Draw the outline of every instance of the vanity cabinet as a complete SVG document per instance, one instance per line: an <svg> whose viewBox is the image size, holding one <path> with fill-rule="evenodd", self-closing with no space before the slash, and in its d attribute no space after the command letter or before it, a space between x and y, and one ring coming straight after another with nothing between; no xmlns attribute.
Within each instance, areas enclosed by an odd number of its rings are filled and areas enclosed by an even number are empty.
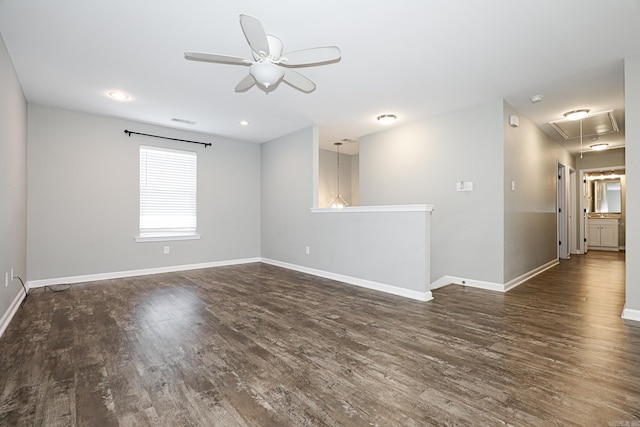
<svg viewBox="0 0 640 427"><path fill-rule="evenodd" d="M588 218L587 233L587 243L589 249L618 251L618 228L619 218Z"/></svg>

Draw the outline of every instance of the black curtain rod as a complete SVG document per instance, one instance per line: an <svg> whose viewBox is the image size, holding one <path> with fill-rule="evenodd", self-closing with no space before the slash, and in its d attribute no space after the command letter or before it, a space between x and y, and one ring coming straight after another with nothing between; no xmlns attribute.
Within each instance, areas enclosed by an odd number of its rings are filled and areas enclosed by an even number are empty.
<svg viewBox="0 0 640 427"><path fill-rule="evenodd" d="M149 134L136 132L127 130L124 130L124 133L128 134L129 138L132 134L146 136L164 139L191 143L203 145L205 146L205 148L212 145L212 143L208 143L193 141L181 139L167 137Z"/></svg>

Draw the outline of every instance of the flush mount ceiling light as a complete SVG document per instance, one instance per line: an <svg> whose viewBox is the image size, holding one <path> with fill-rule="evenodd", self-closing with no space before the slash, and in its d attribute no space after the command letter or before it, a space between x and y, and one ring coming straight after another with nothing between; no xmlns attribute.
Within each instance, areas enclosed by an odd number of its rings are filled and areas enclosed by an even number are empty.
<svg viewBox="0 0 640 427"><path fill-rule="evenodd" d="M397 120L397 116L393 114L384 114L377 117L377 120L380 124L387 125L391 124Z"/></svg>
<svg viewBox="0 0 640 427"><path fill-rule="evenodd" d="M249 121L245 120L242 120L238 123L242 126L248 126L250 124Z"/></svg>
<svg viewBox="0 0 640 427"><path fill-rule="evenodd" d="M599 144L591 145L590 148L595 151L599 151L607 149L609 144L606 143L603 143Z"/></svg>
<svg viewBox="0 0 640 427"><path fill-rule="evenodd" d="M538 103L542 101L543 99L543 95L535 95L530 97L530 102L533 103Z"/></svg>
<svg viewBox="0 0 640 427"><path fill-rule="evenodd" d="M588 109L577 109L579 110L575 110L565 113L564 112L564 117L568 120L579 120L584 118L589 114L590 110Z"/></svg>
<svg viewBox="0 0 640 427"><path fill-rule="evenodd" d="M130 95L120 91L110 91L109 93L108 91L108 96L115 100L120 101L125 101L131 99Z"/></svg>

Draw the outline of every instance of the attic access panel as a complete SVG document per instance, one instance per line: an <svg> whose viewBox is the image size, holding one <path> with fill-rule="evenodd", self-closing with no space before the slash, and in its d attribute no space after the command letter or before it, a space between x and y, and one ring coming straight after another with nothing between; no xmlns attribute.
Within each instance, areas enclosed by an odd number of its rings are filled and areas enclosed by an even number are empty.
<svg viewBox="0 0 640 427"><path fill-rule="evenodd" d="M566 140L572 139L580 137L580 123L582 120L582 133L583 137L587 137L597 135L602 135L619 131L617 123L613 115L613 110L591 114L581 120L573 120L565 119L549 122L552 127Z"/></svg>

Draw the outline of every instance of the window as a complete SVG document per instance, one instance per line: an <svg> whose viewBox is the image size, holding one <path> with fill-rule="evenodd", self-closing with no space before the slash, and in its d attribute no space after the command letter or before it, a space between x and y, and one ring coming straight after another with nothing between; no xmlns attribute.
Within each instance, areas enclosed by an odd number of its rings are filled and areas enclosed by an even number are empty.
<svg viewBox="0 0 640 427"><path fill-rule="evenodd" d="M146 146L140 146L140 234L135 241L173 240L184 239L196 239L200 237L196 232L197 222L197 154L193 152Z"/></svg>

